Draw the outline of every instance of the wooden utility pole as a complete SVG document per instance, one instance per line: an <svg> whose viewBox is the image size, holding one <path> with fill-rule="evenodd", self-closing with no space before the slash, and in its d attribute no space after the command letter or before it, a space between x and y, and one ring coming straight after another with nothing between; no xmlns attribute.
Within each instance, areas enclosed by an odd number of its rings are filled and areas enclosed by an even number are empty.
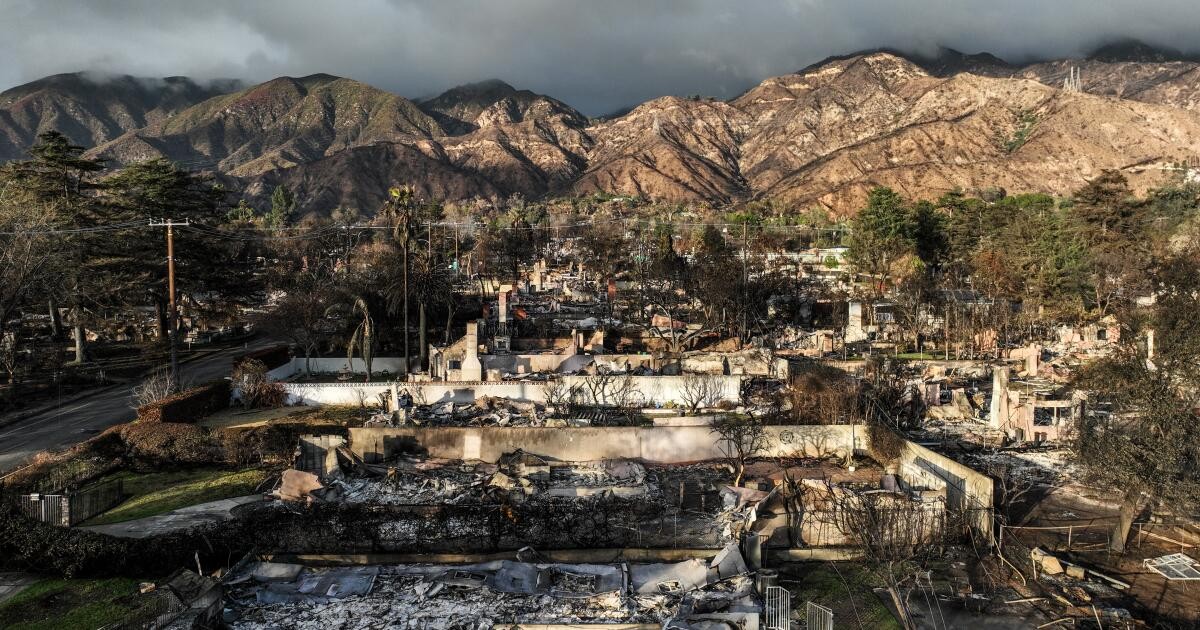
<svg viewBox="0 0 1200 630"><path fill-rule="evenodd" d="M747 222L743 222L742 267L742 285L743 299L741 308L742 312L742 331L741 336L747 341L749 337L747 327L748 317L748 276L747 271L748 239ZM739 346L743 345L744 341Z"/></svg>
<svg viewBox="0 0 1200 630"><path fill-rule="evenodd" d="M167 257L168 301L168 310L169 326L168 330L170 361L170 377L173 385L177 390L179 387L177 348L178 311L176 302L175 279L175 263L173 237L173 228L177 226L185 226L190 225L190 221L178 222L167 220L161 220L157 222L151 221L149 225L153 227L166 227Z"/></svg>

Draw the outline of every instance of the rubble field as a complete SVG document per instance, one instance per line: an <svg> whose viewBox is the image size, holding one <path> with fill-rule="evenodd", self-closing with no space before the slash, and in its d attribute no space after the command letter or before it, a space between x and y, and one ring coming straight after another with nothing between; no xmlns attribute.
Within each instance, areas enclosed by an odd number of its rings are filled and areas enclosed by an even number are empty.
<svg viewBox="0 0 1200 630"><path fill-rule="evenodd" d="M736 547L731 545L710 560L694 559L676 563L603 565L554 564L504 560L472 565L406 565L315 568L289 564L253 563L230 581L225 600L225 619L234 630L254 630L283 627L318 630L339 629L418 628L425 630L486 630L498 624L517 623L563 624L576 623L663 623L674 620L672 627L689 628L687 621L715 614L729 618L756 619L758 606L748 568Z"/></svg>
<svg viewBox="0 0 1200 630"><path fill-rule="evenodd" d="M399 551L416 548L453 552L488 552L519 549L526 544L544 548L659 547L720 548L738 536L750 514L745 503L727 489L731 471L725 465L649 466L626 460L566 463L546 461L517 451L496 464L445 460L395 459L386 465L364 464L348 472L339 469L321 480L311 473L288 470L275 494L282 499L262 505L256 518L274 518L283 525L304 522L305 537L288 543L306 552ZM319 516L309 514L296 503L320 504ZM360 532L358 544L347 541L346 526Z"/></svg>

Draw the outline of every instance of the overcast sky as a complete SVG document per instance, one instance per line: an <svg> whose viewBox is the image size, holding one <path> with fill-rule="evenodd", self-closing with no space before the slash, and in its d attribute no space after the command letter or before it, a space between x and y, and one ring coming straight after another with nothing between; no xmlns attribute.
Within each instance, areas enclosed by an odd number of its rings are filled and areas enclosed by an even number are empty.
<svg viewBox="0 0 1200 630"><path fill-rule="evenodd" d="M1116 38L1129 37L1186 50L1200 47L1200 0L337 0L105 0L68 2L53 0L0 0L0 90L53 73L83 70L151 76L235 77L257 81L322 72L351 77L409 97L427 96L458 84L492 77L557 97L593 116L664 94L702 94L729 98L769 76L794 71L827 56L873 47L931 50L939 44L970 52L989 51L1010 59L1076 55Z"/></svg>

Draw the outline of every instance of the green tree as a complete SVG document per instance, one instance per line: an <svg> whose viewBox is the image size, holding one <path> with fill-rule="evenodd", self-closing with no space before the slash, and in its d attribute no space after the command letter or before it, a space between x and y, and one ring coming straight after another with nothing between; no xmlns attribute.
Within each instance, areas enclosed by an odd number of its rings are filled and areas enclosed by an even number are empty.
<svg viewBox="0 0 1200 630"><path fill-rule="evenodd" d="M107 195L99 208L105 222L113 223L145 221L150 218L163 218L175 221L191 221L194 226L175 229L176 288L179 302L197 311L215 313L244 302L258 290L250 265L249 254L238 249L238 241L214 229L226 218L223 203L226 193L207 176L195 174L163 159L154 159L129 165L104 181ZM124 238L107 238L97 246L95 261L89 266L93 272L102 274L114 283L112 297L127 304L149 303L155 307L158 317L160 337L166 334L168 296L164 261L165 243L156 238L148 242L144 232Z"/></svg>
<svg viewBox="0 0 1200 630"><path fill-rule="evenodd" d="M1107 403L1112 413L1082 413L1074 443L1075 457L1092 478L1122 492L1119 524L1111 539L1113 550L1122 551L1132 523L1141 506L1169 505L1172 512L1187 513L1200 508L1200 383L1200 274L1200 248L1193 246L1186 251L1171 255L1153 268L1156 303L1145 317L1129 316L1120 351L1085 368L1076 379L1076 386L1089 391L1089 409L1100 409ZM1153 358L1137 343L1137 332L1153 331L1156 342Z"/></svg>
<svg viewBox="0 0 1200 630"><path fill-rule="evenodd" d="M509 277L514 285L519 284L521 266L533 261L537 254L532 226L528 221L522 208L510 210L505 219L487 230L478 245L477 253L487 269L500 270Z"/></svg>
<svg viewBox="0 0 1200 630"><path fill-rule="evenodd" d="M948 217L937 209L933 203L926 201L920 201L913 205L911 213L911 226L914 251L917 256L927 268L934 269L939 268L946 260L950 253L950 248L947 231Z"/></svg>
<svg viewBox="0 0 1200 630"><path fill-rule="evenodd" d="M390 188L389 198L380 214L382 219L391 223L393 244L398 250L400 257L400 272L388 287L388 299L394 313L396 306L402 311L403 323L403 342L404 356L403 373L407 375L410 368L410 349L409 302L411 294L410 279L410 261L411 247L416 227L415 211L417 204L415 189L410 185Z"/></svg>
<svg viewBox="0 0 1200 630"><path fill-rule="evenodd" d="M882 296L890 276L896 271L894 267L901 258L913 252L915 226L907 204L899 194L889 188L877 187L869 193L867 206L856 215L851 224L851 236L847 257L855 266L856 270L869 278L872 296L876 298Z"/></svg>
<svg viewBox="0 0 1200 630"><path fill-rule="evenodd" d="M18 361L21 341L20 322L22 314L45 296L55 274L53 262L59 255L59 242L45 232L53 226L54 209L51 204L31 199L20 190L0 186L0 363L7 373L9 403L16 399Z"/></svg>
<svg viewBox="0 0 1200 630"><path fill-rule="evenodd" d="M297 206L295 198L288 188L282 185L278 185L274 190L271 197L271 208L269 213L266 218L266 226L273 228L278 228L287 225L291 222L292 216Z"/></svg>
<svg viewBox="0 0 1200 630"><path fill-rule="evenodd" d="M1087 281L1091 291L1091 305L1102 316L1114 309L1128 308L1137 296L1143 294L1148 287L1147 269L1150 263L1150 246L1146 231L1145 204L1134 196L1124 175L1118 171L1108 170L1076 192L1073 200L1072 213L1080 240L1087 246Z"/></svg>
<svg viewBox="0 0 1200 630"><path fill-rule="evenodd" d="M102 161L83 157L84 147L72 144L67 137L55 130L38 135L38 143L29 149L30 159L4 164L0 175L5 187L17 195L27 195L30 202L53 204L52 226L63 228L91 228L105 223L103 216L97 213L97 196L102 186L95 177L105 167ZM105 278L88 272L84 266L94 258L94 247L113 233L100 235L79 232L58 240L62 253L58 268L59 280L46 295L56 339L60 337L57 301L64 299L70 316L75 342L75 362L82 362L86 354L86 336L84 328L88 308L94 298L106 296L109 292Z"/></svg>
<svg viewBox="0 0 1200 630"><path fill-rule="evenodd" d="M743 284L742 267L734 249L727 244L723 235L716 227L709 225L704 229L694 256L694 262L686 275L688 293L695 298L710 328L720 329L739 321L740 307L746 288Z"/></svg>

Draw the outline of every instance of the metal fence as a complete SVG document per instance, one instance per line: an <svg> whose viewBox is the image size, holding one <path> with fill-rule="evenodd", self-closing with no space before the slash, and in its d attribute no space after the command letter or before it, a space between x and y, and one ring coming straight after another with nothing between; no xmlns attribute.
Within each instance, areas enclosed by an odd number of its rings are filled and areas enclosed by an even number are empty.
<svg viewBox="0 0 1200 630"><path fill-rule="evenodd" d="M779 586L771 586L766 589L765 598L765 630L790 630L791 595L789 591Z"/></svg>
<svg viewBox="0 0 1200 630"><path fill-rule="evenodd" d="M22 512L31 518L54 525L70 527L84 521L113 507L125 499L122 481L118 479L89 489L70 493L56 494L28 494L19 496L19 501Z"/></svg>
<svg viewBox="0 0 1200 630"><path fill-rule="evenodd" d="M833 613L831 609L811 602L806 602L806 621L808 630L833 630Z"/></svg>

